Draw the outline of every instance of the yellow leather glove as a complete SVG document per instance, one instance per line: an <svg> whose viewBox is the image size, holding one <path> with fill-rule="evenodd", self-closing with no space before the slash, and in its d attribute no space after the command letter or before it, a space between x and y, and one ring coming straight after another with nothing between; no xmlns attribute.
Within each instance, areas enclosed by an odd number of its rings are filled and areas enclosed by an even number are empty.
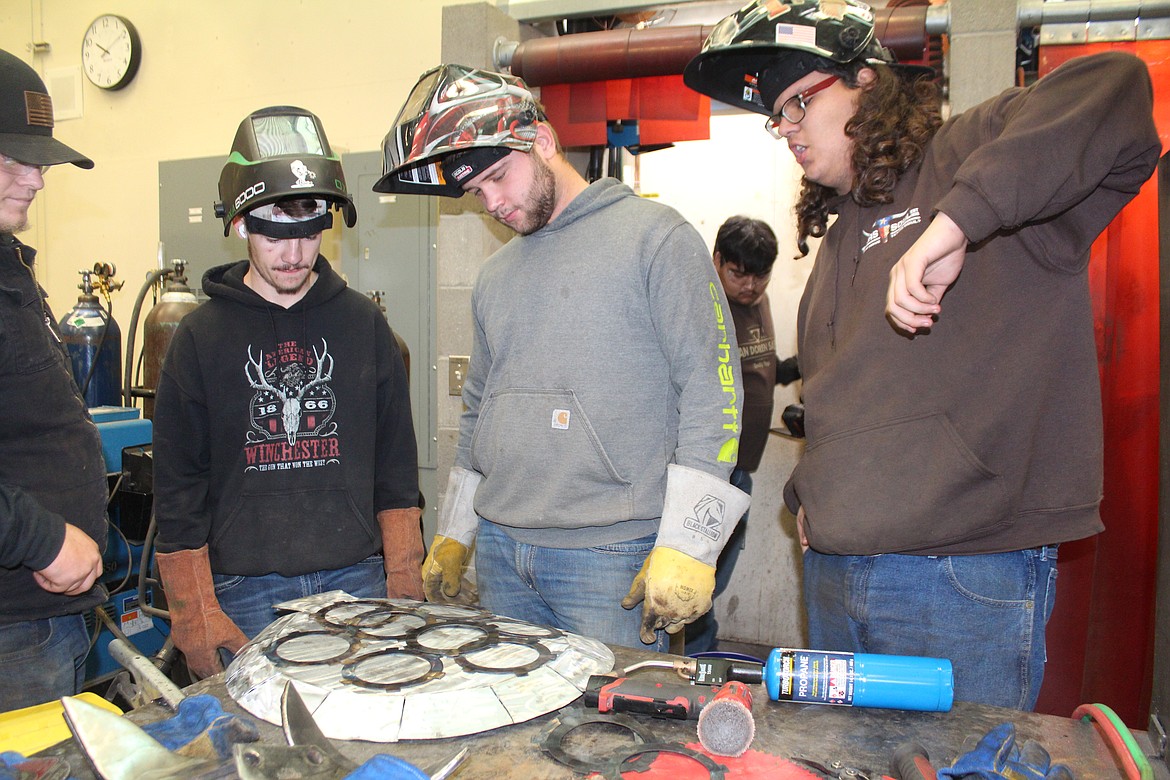
<svg viewBox="0 0 1170 780"><path fill-rule="evenodd" d="M452 600L459 595L462 585L462 574L470 554L470 548L455 540L441 535L436 535L422 566L423 587L427 601L440 603Z"/></svg>
<svg viewBox="0 0 1170 780"><path fill-rule="evenodd" d="M630 609L641 601L643 605L643 617L640 637L645 644L654 644L656 629L664 629L672 635L710 610L715 586L715 568L670 547L655 547L647 557L640 571L635 577L628 593L621 603L623 608Z"/></svg>

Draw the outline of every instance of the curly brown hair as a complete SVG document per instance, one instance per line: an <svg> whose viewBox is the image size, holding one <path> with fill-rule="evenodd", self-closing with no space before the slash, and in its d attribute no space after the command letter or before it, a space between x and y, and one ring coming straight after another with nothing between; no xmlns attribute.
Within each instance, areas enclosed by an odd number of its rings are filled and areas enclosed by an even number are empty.
<svg viewBox="0 0 1170 780"><path fill-rule="evenodd" d="M902 174L922 161L925 147L941 124L941 101L938 87L932 80L897 71L883 64L858 63L827 69L826 73L839 76L848 86L861 90L857 111L845 125L844 134L853 141L851 164L855 176L850 195L861 207L892 202L893 190ZM834 189L809 181L806 176L802 181L802 190L796 206L799 251L801 257L808 254L807 237L823 237L827 227L829 201L838 195ZM864 66L875 71L877 77L865 85L860 85L857 75Z"/></svg>

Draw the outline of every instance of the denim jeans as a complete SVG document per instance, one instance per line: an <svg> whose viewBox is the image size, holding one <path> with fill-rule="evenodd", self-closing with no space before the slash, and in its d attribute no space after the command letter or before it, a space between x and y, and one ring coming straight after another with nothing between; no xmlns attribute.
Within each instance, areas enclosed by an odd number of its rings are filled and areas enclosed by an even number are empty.
<svg viewBox="0 0 1170 780"><path fill-rule="evenodd" d="M717 561L714 594L716 598L725 591L730 581L739 555L745 544L749 511L745 513L728 539ZM713 605L710 611L686 627L685 641L685 652L691 654L711 651L716 643L718 626ZM737 468L732 471L729 480L730 484L751 495L753 483L751 473Z"/></svg>
<svg viewBox="0 0 1170 780"><path fill-rule="evenodd" d="M84 675L84 663L89 650L89 637L82 614L71 615L0 625L0 712L36 705L76 694L80 691Z"/></svg>
<svg viewBox="0 0 1170 780"><path fill-rule="evenodd" d="M823 555L809 549L804 556L804 586L811 649L933 657L952 660L955 699L1025 710L1033 709L1040 689L1046 658L1045 630L1055 599L1056 546L1005 553L957 556L913 556L909 555L849 556Z"/></svg>
<svg viewBox="0 0 1170 780"><path fill-rule="evenodd" d="M387 594L383 558L379 553L344 569L314 572L290 578L276 573L253 577L213 574L216 596L225 614L232 619L245 635L252 638L279 617L272 607L281 602L340 589L357 598L386 598Z"/></svg>
<svg viewBox="0 0 1170 780"><path fill-rule="evenodd" d="M518 543L497 525L481 519L476 545L476 566L481 605L493 613L536 624L550 626L615 645L662 651L668 648L668 635L658 630L656 644L644 645L639 638L643 604L627 611L620 604L655 543L656 535L597 547L577 549L550 548Z"/></svg>

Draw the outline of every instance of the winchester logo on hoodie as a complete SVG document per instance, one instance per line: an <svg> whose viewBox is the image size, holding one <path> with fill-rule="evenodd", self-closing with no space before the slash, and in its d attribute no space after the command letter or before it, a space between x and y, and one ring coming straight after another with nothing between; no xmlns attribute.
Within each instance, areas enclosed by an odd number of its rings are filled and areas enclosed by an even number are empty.
<svg viewBox="0 0 1170 780"><path fill-rule="evenodd" d="M274 351L266 352L250 345L244 371L250 386L256 390L250 405L250 427L245 447L247 470L265 471L317 467L339 462L339 445L334 422L335 397L329 383L332 379L333 361L323 338L320 351L314 346L311 352L292 340L279 343Z"/></svg>

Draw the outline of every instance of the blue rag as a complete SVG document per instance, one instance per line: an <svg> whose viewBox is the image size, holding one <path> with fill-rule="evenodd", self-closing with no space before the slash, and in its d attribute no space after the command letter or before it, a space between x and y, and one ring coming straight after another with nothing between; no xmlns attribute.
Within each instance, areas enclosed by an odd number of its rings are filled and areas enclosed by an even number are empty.
<svg viewBox="0 0 1170 780"><path fill-rule="evenodd" d="M22 754L14 751L7 751L0 754L0 780L17 780L20 776L19 771L15 767L26 760Z"/></svg>
<svg viewBox="0 0 1170 780"><path fill-rule="evenodd" d="M143 729L170 751L189 753L198 739L205 738L206 743L219 759L226 759L232 756L234 744L259 741L259 733L255 724L249 719L233 714L225 713L218 699L206 693L185 698L178 706L175 715L168 719L145 725ZM206 750L201 741L198 753L205 754Z"/></svg>
<svg viewBox="0 0 1170 780"><path fill-rule="evenodd" d="M344 780L429 780L429 776L417 767L401 759L384 754L380 754L368 760L344 778Z"/></svg>
<svg viewBox="0 0 1170 780"><path fill-rule="evenodd" d="M1028 739L1022 746L1017 746L1014 723L1003 723L990 731L982 738L976 748L958 758L951 767L940 769L937 773L939 780L951 778L990 780L1074 780L1071 770L1063 764L1051 764L1049 753L1037 742Z"/></svg>

